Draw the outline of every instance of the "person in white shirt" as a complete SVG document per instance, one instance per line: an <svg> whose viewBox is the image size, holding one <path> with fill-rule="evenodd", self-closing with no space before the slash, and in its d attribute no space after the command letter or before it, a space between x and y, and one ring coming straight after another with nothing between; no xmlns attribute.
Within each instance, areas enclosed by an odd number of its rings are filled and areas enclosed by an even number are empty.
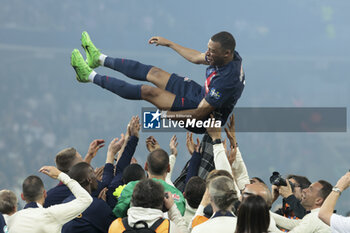
<svg viewBox="0 0 350 233"><path fill-rule="evenodd" d="M32 189L32 196L30 192L25 195L35 197L32 201L36 202L39 208L29 208L21 210L17 212L9 218L8 223L9 231L12 233L21 233L25 232L38 233L48 232L53 233L60 233L63 225L67 222L73 219L83 212L91 203L92 199L91 195L74 180L64 173L60 171L55 167L51 166L44 166L39 171L55 179L59 180L69 188L76 198L76 199L70 202L63 204L54 205L48 208L42 208L45 200L46 192L43 185L40 188L36 187Z"/></svg>
<svg viewBox="0 0 350 233"><path fill-rule="evenodd" d="M339 179L335 187L333 187L332 191L326 199L323 204L319 212L319 218L325 223L331 227L332 232L338 233L349 232L350 232L350 217L346 217L336 214L332 213L334 212L334 208L338 199L343 191L347 189L350 185L350 172L347 172L346 174Z"/></svg>
<svg viewBox="0 0 350 233"><path fill-rule="evenodd" d="M237 144L235 133L235 123L234 114L232 114L225 130L227 137L230 141L230 145L229 150L226 151L226 143L222 142L221 137L221 128L215 127L215 126L207 128L207 133L211 138L213 142L213 153L215 169L220 170L225 170L232 174L235 182L235 188L239 197L241 192L245 187L246 185L250 183L248 172Z"/></svg>
<svg viewBox="0 0 350 233"><path fill-rule="evenodd" d="M306 215L300 220L289 219L274 213L271 214L275 220L277 225L287 230L292 233L327 233L331 232L330 227L323 222L318 218L318 214L323 203L332 190L332 185L327 182L328 181L320 180L310 185L309 188L303 190L301 203L306 210L312 212Z"/></svg>

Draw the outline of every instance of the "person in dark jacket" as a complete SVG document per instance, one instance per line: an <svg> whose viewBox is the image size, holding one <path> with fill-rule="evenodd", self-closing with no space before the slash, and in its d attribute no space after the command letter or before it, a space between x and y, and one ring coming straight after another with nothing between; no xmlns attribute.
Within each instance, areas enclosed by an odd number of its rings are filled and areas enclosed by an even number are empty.
<svg viewBox="0 0 350 233"><path fill-rule="evenodd" d="M289 218L294 219L301 219L308 213L305 209L301 204L302 191L310 186L311 182L307 178L303 176L293 175L288 175L286 179L290 182L286 182L288 186L273 186L273 201L275 201L280 194L283 198L282 202L283 202L282 208L276 211L276 213ZM292 183L292 185L289 184Z"/></svg>
<svg viewBox="0 0 350 233"><path fill-rule="evenodd" d="M89 207L81 214L74 219L64 225L62 229L62 233L77 233L81 232L98 233L107 233L109 226L115 218L110 207L108 205L104 200L93 197L93 201ZM73 166L70 171L69 174L70 177L75 180L86 190L91 194L93 191L97 190L98 186L96 177L94 171L88 163L82 162ZM76 198L72 195L71 195L62 202L66 203Z"/></svg>

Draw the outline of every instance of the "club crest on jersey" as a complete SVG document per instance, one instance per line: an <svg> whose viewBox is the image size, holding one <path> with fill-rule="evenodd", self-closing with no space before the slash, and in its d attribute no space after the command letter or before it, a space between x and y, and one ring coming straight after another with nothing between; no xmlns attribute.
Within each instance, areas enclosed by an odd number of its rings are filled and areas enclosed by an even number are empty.
<svg viewBox="0 0 350 233"><path fill-rule="evenodd" d="M215 71L215 68L207 68L206 73L207 78L209 75Z"/></svg>
<svg viewBox="0 0 350 233"><path fill-rule="evenodd" d="M217 91L216 90L215 88L211 88L209 94L210 96L218 100L219 98L220 100L221 95L222 94Z"/></svg>

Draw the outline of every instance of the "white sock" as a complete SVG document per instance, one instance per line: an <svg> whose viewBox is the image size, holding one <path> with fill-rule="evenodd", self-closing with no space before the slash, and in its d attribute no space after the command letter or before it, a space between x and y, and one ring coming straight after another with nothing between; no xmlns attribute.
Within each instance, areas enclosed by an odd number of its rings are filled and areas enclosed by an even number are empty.
<svg viewBox="0 0 350 233"><path fill-rule="evenodd" d="M97 73L93 70L89 75L89 79L92 83L94 79L94 77L95 77Z"/></svg>
<svg viewBox="0 0 350 233"><path fill-rule="evenodd" d="M107 56L103 54L102 53L99 57L99 61L100 65L104 66L105 58L106 60Z"/></svg>

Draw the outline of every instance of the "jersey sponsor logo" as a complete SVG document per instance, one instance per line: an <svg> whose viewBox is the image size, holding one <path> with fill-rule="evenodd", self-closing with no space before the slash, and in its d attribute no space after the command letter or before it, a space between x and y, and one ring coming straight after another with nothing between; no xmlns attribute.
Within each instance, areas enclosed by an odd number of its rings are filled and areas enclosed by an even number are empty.
<svg viewBox="0 0 350 233"><path fill-rule="evenodd" d="M221 94L218 90L217 92L215 88L211 88L209 94L210 96L217 100L220 99L221 95Z"/></svg>
<svg viewBox="0 0 350 233"><path fill-rule="evenodd" d="M176 201L180 201L180 196L176 194L172 194L172 196L175 202Z"/></svg>

